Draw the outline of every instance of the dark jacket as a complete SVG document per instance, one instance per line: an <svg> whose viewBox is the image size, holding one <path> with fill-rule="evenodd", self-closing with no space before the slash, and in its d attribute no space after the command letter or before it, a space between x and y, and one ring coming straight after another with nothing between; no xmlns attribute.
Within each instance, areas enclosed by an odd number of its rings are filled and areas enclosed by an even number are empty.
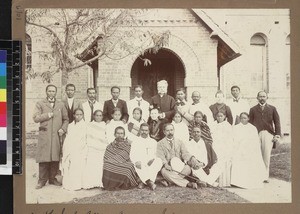
<svg viewBox="0 0 300 214"><path fill-rule="evenodd" d="M265 104L264 110L262 110L259 104L250 109L249 118L249 122L255 126L259 132L263 130L267 131L273 135L281 135L281 130L279 114L274 106L267 104Z"/></svg>
<svg viewBox="0 0 300 214"><path fill-rule="evenodd" d="M115 107L111 99L106 101L105 101L103 109L103 119L105 122L112 119L113 110ZM116 107L121 109L121 111L122 115L121 120L125 119L127 123L128 119L128 111L126 101L119 99Z"/></svg>
<svg viewBox="0 0 300 214"><path fill-rule="evenodd" d="M169 122L171 122L173 115L174 117L175 109L175 103L176 103L174 98L169 95L166 94L161 97L159 96L161 95L156 95L151 98L150 105L151 105L155 108L158 108L160 113L165 113L165 118L168 119Z"/></svg>

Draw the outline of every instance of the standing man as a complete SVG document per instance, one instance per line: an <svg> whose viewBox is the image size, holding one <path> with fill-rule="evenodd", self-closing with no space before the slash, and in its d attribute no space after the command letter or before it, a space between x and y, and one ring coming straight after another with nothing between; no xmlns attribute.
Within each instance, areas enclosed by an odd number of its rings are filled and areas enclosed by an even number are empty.
<svg viewBox="0 0 300 214"><path fill-rule="evenodd" d="M117 86L113 86L111 89L111 91L112 99L105 101L104 105L103 114L103 119L107 124L112 118L112 116L114 108L119 108L121 111L122 116L121 119L125 125L127 123L129 115L128 116L128 111L126 101L119 99L120 92L120 88Z"/></svg>
<svg viewBox="0 0 300 214"><path fill-rule="evenodd" d="M228 102L227 103L231 110L233 118L233 124L236 125L240 123L240 114L243 112L249 113L250 107L248 101L240 97L240 90L239 86L235 86L237 85L233 86L231 88L232 99L228 100Z"/></svg>
<svg viewBox="0 0 300 214"><path fill-rule="evenodd" d="M276 144L279 140L281 136L281 130L279 114L274 106L267 104L268 97L266 92L260 91L257 95L258 104L250 109L249 122L253 124L257 128L261 144L261 149L263 158L266 168L267 172L267 176L265 182L268 183L269 173L269 169L271 153L272 148L275 148Z"/></svg>
<svg viewBox="0 0 300 214"><path fill-rule="evenodd" d="M67 98L63 100L63 102L65 105L68 112L69 122L70 123L72 123L74 119L73 117L75 109L80 108L80 102L76 99L74 97L75 91L76 89L74 84L67 84L65 90L67 97Z"/></svg>
<svg viewBox="0 0 300 214"><path fill-rule="evenodd" d="M93 113L97 110L103 110L103 104L99 102L96 100L96 96L97 92L95 88L88 88L87 91L88 100L87 101L82 103L81 106L84 112L84 116L85 122L89 122L93 121Z"/></svg>
<svg viewBox="0 0 300 214"><path fill-rule="evenodd" d="M134 164L136 171L140 178L142 182L138 187L143 189L145 184L152 190L156 189L155 181L158 173L162 166L162 160L156 157L157 141L149 137L149 126L146 122L140 125L140 137L135 140L131 145L130 158Z"/></svg>
<svg viewBox="0 0 300 214"><path fill-rule="evenodd" d="M157 83L157 88L158 94L154 96L151 98L150 107L158 109L160 113L159 116L160 119L166 119L170 122L171 122L175 112L175 107L176 103L174 98L167 94L167 92L168 84L166 80L162 80L158 82Z"/></svg>
<svg viewBox="0 0 300 214"><path fill-rule="evenodd" d="M40 189L45 185L48 180L50 184L60 186L61 184L55 177L57 174L59 168L60 152L61 147L60 142L60 138L66 133L67 129L69 123L67 110L64 103L56 100L57 87L53 85L47 85L46 90L47 98L37 102L36 105L33 117L33 121L40 124L39 129L38 141L36 158L36 162L39 163L39 179L37 184L36 189Z"/></svg>
<svg viewBox="0 0 300 214"><path fill-rule="evenodd" d="M191 166L194 166L197 161L194 156L191 155L187 150L183 142L179 140L174 138L174 128L172 124L168 123L164 125L163 131L164 129L165 138L159 141L157 147L157 157L161 159L163 166L161 170L162 176L169 182L164 181L161 183L165 186L168 186L168 182L176 184L178 186L183 187L187 187L197 189L197 184L193 182L189 182L185 177L191 174L192 171ZM189 163L190 165L185 164Z"/></svg>
<svg viewBox="0 0 300 214"><path fill-rule="evenodd" d="M208 106L202 101L200 103L201 95L199 91L193 91L191 99L192 97L193 102L190 106L187 116L186 116L189 121L189 122L193 121L195 112L197 111L201 111L203 114L204 115L203 120L204 121L207 123L211 123L214 121L212 113Z"/></svg>
<svg viewBox="0 0 300 214"><path fill-rule="evenodd" d="M134 88L135 98L127 102L128 112L130 118L132 119L133 111L136 107L139 107L142 111L142 119L145 121L147 121L149 117L149 108L150 104L146 101L144 100L142 96L144 92L143 89L144 88L140 85L136 85Z"/></svg>

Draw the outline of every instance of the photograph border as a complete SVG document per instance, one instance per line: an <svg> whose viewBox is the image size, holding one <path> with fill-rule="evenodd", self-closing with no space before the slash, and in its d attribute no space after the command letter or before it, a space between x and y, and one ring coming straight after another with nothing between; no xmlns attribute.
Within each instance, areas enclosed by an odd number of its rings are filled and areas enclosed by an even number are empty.
<svg viewBox="0 0 300 214"><path fill-rule="evenodd" d="M296 133L299 126L300 114L295 113L300 104L297 92L299 92L299 85L291 80L291 113L292 111L291 124L292 147L292 203L244 204L153 204L132 204L128 205L124 204L35 204L26 204L25 195L25 191L26 187L25 182L26 165L25 160L25 145L24 140L22 149L23 175L14 175L14 213L115 213L153 213L203 213L232 213L236 212L251 213L296 213L296 210L300 210L300 193L296 191L300 189L299 179L300 169L300 158L297 151L300 151L300 145L297 143L300 135ZM253 8L274 9L290 9L291 31L291 79L294 80L300 79L299 68L300 46L300 41L296 39L300 37L300 2L296 0L276 1L278 0L255 0L251 1L243 0L228 0L218 1L200 0L196 1L190 0L183 2L176 0L165 2L159 1L133 0L127 1L121 0L99 1L95 0L75 2L71 0L60 1L56 0L49 1L41 0L13 0L12 7L12 40L23 40L23 50L25 50L25 9L28 8L171 8L200 8L207 9L211 8L218 9L237 9L245 8L249 9ZM22 117L23 139L26 139L25 128L25 110L24 107ZM22 95L23 105L26 99L25 92L25 83L22 86ZM25 60L23 60L23 73L25 66ZM23 51L23 59L25 59L25 52ZM23 80L25 79L23 74Z"/></svg>

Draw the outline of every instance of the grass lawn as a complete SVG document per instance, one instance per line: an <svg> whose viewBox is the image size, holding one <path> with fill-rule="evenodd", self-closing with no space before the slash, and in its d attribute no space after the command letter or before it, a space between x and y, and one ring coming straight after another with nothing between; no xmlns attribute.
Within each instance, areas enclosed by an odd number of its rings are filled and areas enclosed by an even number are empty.
<svg viewBox="0 0 300 214"><path fill-rule="evenodd" d="M83 198L69 202L69 203L90 204L104 203L107 204L115 203L123 204L146 203L150 204L181 203L247 203L248 201L229 191L219 188L203 188L196 190L188 188L184 188L173 186L169 187L165 187L158 185L156 191L151 191L148 189L135 189L119 191L111 191L99 190L99 194L92 197ZM286 181L291 182L291 143L285 143L277 145L277 148L272 150L272 154L270 168L270 177ZM26 145L26 158L35 158L36 143L32 143Z"/></svg>
<svg viewBox="0 0 300 214"><path fill-rule="evenodd" d="M291 144L289 143L284 143L286 144L281 144L277 146L277 148L272 150L271 162L270 163L270 177L275 178L286 181L291 182Z"/></svg>
<svg viewBox="0 0 300 214"><path fill-rule="evenodd" d="M91 197L83 198L69 203L89 204L108 203L126 204L143 203L153 204L180 203L247 203L248 201L242 198L235 194L231 193L225 190L218 188L203 188L196 190L188 188L183 188L175 186L168 187L158 186L156 190L152 191L148 189L136 189L117 191L101 191L101 194Z"/></svg>

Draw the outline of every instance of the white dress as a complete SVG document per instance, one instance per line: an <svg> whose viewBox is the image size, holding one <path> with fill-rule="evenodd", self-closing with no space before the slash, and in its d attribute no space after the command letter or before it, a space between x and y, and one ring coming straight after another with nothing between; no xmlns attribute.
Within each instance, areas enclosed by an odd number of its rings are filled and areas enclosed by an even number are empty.
<svg viewBox="0 0 300 214"><path fill-rule="evenodd" d="M125 137L126 137L128 133L128 129L127 125L122 122L124 121L116 121L112 119L107 125L106 123L106 138L108 143L110 143L114 141L115 139L114 132L115 134L115 129L120 126L124 128L125 130Z"/></svg>
<svg viewBox="0 0 300 214"><path fill-rule="evenodd" d="M232 162L231 184L239 187L246 188L263 188L263 182L266 177L266 171L261 152L260 143L257 130L253 125L249 123L245 125L241 124L234 126L234 141L235 145L234 154Z"/></svg>
<svg viewBox="0 0 300 214"><path fill-rule="evenodd" d="M83 172L86 156L87 147L86 142L86 124L84 120L82 120L76 124L74 120L70 125L69 123L67 134L64 142L63 149L62 168L63 166L63 177L62 184L64 189L71 190L78 190L83 188L82 183L82 178Z"/></svg>
<svg viewBox="0 0 300 214"><path fill-rule="evenodd" d="M173 120L172 123L174 127L174 138L181 140L184 143L188 143L189 141L189 132L188 127L185 122L181 121L180 123L175 123Z"/></svg>
<svg viewBox="0 0 300 214"><path fill-rule="evenodd" d="M98 123L98 122L93 121L93 122L88 123L87 130L87 148L86 160L83 172L83 188L87 189L97 187L103 187L102 183L103 165L103 161L104 153L108 144L107 139L106 141L105 131L106 125L103 121Z"/></svg>
<svg viewBox="0 0 300 214"><path fill-rule="evenodd" d="M211 129L213 141L213 145L212 143L213 148L216 153L218 160L218 166L221 173L219 177L219 186L222 187L230 186L230 182L231 178L230 179L231 171L231 161L234 143L233 145L233 133L232 126L226 121L220 122L222 123L217 123L217 121L214 121L212 125L212 129Z"/></svg>

